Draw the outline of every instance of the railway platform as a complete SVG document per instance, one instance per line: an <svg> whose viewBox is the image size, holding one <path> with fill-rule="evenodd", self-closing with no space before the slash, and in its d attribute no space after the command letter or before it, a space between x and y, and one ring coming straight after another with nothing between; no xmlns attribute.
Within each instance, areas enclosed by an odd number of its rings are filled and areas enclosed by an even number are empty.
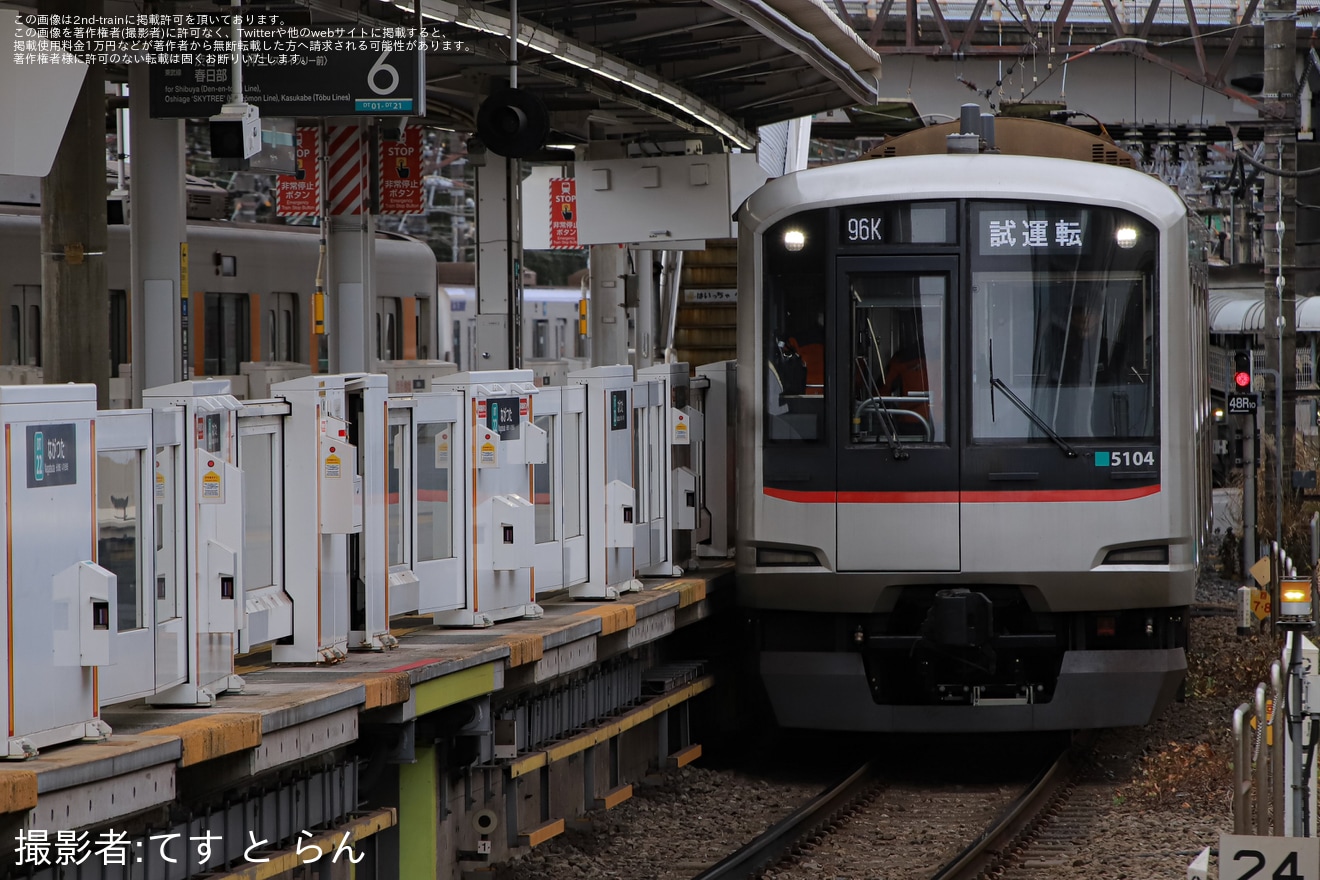
<svg viewBox="0 0 1320 880"><path fill-rule="evenodd" d="M399 645L388 652L349 655L341 664L277 668L263 655L239 658L245 688L204 708L159 708L137 700L102 712L116 733L106 740L44 751L32 760L0 767L0 805L12 843L2 872L17 877L58 878L60 852L86 855L79 877L278 877L311 859L318 843L326 862L347 834L357 877L446 876L443 865L484 861L551 838L583 810L618 804L630 794L629 780L666 761L687 762L700 752L679 723L676 741L665 727L713 683L698 665L665 663L664 637L706 619L731 586L731 567L722 563L677 579L653 579L615 602L577 603L565 595L546 599L544 617L480 631L450 631L403 618L394 629ZM490 737L494 746L456 777L446 757L460 743ZM521 723L505 726L490 721L513 703ZM320 876L347 876L348 853ZM213 834L208 861L198 858L198 844Z"/></svg>

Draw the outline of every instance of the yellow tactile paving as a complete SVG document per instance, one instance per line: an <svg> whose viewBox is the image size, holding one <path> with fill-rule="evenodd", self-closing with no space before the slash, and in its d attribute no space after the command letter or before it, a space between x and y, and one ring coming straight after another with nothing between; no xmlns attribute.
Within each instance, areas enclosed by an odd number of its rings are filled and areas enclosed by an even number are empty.
<svg viewBox="0 0 1320 880"><path fill-rule="evenodd" d="M0 769L0 813L9 813L29 810L35 807L38 801L38 779L35 771L10 769Z"/></svg>
<svg viewBox="0 0 1320 880"><path fill-rule="evenodd" d="M226 713L206 716L152 731L154 735L178 736L182 744L181 766L187 767L212 759L240 752L260 745L262 737L262 716L255 713Z"/></svg>
<svg viewBox="0 0 1320 880"><path fill-rule="evenodd" d="M352 679L365 687L365 701L362 708L368 710L406 703L409 698L411 690L409 675L405 672L369 674Z"/></svg>
<svg viewBox="0 0 1320 880"><path fill-rule="evenodd" d="M537 632L532 634L509 634L498 637L497 641L508 646L510 651L508 663L511 668L533 663L543 658L544 644L543 636Z"/></svg>
<svg viewBox="0 0 1320 880"><path fill-rule="evenodd" d="M601 636L609 635L635 626L637 622L636 606L629 604L598 605L575 613L580 616L598 616L601 620Z"/></svg>
<svg viewBox="0 0 1320 880"><path fill-rule="evenodd" d="M706 581L701 579L690 579L668 583L656 588L661 591L671 591L680 593L680 599L679 608L685 608L706 598Z"/></svg>

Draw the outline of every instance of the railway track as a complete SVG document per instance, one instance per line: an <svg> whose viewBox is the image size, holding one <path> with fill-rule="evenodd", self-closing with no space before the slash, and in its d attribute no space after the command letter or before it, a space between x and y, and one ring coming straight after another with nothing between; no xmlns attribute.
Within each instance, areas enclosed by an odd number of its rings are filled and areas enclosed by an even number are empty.
<svg viewBox="0 0 1320 880"><path fill-rule="evenodd" d="M864 764L742 848L696 876L695 880L748 880L756 877L795 880L825 876L856 876L860 868L883 866L886 880L973 880L984 877L1002 877L1022 869L1037 877L1036 869L1070 865L1066 836L1075 823L1070 822L1067 795L1075 781L1074 757L1066 750L1049 766L1020 787L1002 784L899 783L885 780L875 761Z"/></svg>

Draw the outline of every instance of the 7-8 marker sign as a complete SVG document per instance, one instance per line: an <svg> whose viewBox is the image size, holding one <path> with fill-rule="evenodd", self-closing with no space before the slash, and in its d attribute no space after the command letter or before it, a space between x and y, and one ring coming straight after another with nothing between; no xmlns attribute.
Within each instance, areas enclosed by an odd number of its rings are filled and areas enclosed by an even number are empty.
<svg viewBox="0 0 1320 880"><path fill-rule="evenodd" d="M1221 835L1218 862L1220 880L1320 880L1320 838L1304 838L1237 835Z"/></svg>
<svg viewBox="0 0 1320 880"><path fill-rule="evenodd" d="M1259 394L1255 392L1229 394L1227 398L1227 413L1232 414L1251 414L1257 411L1259 404Z"/></svg>

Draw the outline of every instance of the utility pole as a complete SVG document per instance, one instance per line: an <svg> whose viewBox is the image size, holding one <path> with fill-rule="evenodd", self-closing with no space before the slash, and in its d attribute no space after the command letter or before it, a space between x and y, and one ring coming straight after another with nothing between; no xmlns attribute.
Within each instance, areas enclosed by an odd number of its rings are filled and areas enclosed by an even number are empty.
<svg viewBox="0 0 1320 880"><path fill-rule="evenodd" d="M1265 70L1264 74L1265 164L1281 170L1284 174L1265 174L1264 217L1265 281L1265 367L1279 371L1275 381L1281 383L1281 395L1263 394L1266 424L1277 421L1281 427L1276 455L1282 485L1275 487L1275 481L1267 481L1267 497L1273 502L1277 517L1282 510L1282 495L1291 491L1291 476L1295 467L1296 344L1295 329L1295 291L1296 177L1286 176L1297 171L1296 127L1297 123L1296 69L1297 47L1296 0L1264 0ZM1275 414L1276 399L1282 412ZM1276 523L1276 535L1282 528Z"/></svg>
<svg viewBox="0 0 1320 880"><path fill-rule="evenodd" d="M41 358L44 383L88 382L97 385L98 406L108 407L110 374L108 278L105 253L107 249L106 167L105 160L106 112L103 66L91 65L86 76L49 174L42 181L41 249L42 253ZM102 0L40 0L39 13L51 14L100 15Z"/></svg>

